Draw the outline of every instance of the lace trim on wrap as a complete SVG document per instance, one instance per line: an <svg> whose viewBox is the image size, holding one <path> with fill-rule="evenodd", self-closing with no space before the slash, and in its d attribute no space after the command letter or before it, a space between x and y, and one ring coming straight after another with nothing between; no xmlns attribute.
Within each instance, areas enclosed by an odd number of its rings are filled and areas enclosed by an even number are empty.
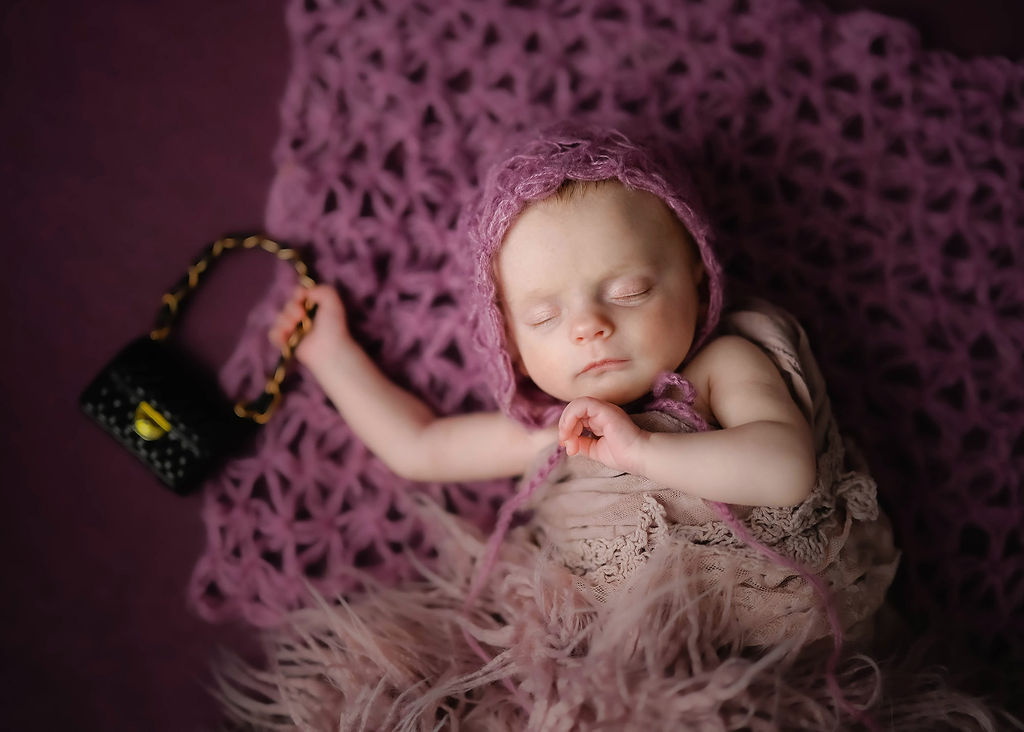
<svg viewBox="0 0 1024 732"><path fill-rule="evenodd" d="M640 509L636 528L629 534L610 539L600 538L582 539L561 543L553 548L553 556L575 575L585 579L600 587L614 587L647 561L651 552L665 535L669 527L665 508L652 495L645 495Z"/></svg>
<svg viewBox="0 0 1024 732"><path fill-rule="evenodd" d="M820 562L829 545L829 537L844 520L846 515L856 521L871 522L879 517L876 481L866 472L849 469L846 458L846 449L834 421L830 419L827 448L817 459L818 477L812 493L801 503L794 507L757 507L752 510L746 521L756 539L811 567ZM722 529L733 543L731 532L724 525ZM836 515L841 508L844 516Z"/></svg>

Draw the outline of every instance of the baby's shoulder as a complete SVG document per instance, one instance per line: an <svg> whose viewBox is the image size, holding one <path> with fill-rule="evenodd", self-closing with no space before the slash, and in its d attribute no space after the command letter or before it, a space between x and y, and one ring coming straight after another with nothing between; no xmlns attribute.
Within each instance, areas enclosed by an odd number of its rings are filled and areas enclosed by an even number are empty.
<svg viewBox="0 0 1024 732"><path fill-rule="evenodd" d="M735 379L756 380L766 377L770 378L776 376L777 370L769 357L753 342L741 336L735 335L721 335L707 342L697 353L683 371L683 375L701 391L701 386L706 386L711 380L720 381L727 381Z"/></svg>
<svg viewBox="0 0 1024 732"><path fill-rule="evenodd" d="M690 366L705 367L709 364L716 366L757 366L766 364L770 365L770 361L759 346L742 336L730 334L716 336L703 345L690 362Z"/></svg>
<svg viewBox="0 0 1024 732"><path fill-rule="evenodd" d="M710 422L722 425L743 423L743 419L737 420L736 414L746 413L751 404L771 407L774 413L789 414L784 410L779 413L779 407L792 401L792 395L780 371L770 356L758 345L752 341L737 335L725 335L708 342L695 356L681 374L693 384L697 393L696 408L711 415Z"/></svg>

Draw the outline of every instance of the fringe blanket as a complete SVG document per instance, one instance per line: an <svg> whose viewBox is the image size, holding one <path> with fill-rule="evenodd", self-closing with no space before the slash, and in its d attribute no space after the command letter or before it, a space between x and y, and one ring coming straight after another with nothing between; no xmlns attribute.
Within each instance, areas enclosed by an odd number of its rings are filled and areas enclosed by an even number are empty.
<svg viewBox="0 0 1024 732"><path fill-rule="evenodd" d="M446 527L447 539L439 543L438 572L423 569L426 579L396 587L371 586L353 604L314 604L291 615L287 627L263 635L270 666L261 670L226 656L218 668L218 696L231 719L255 730L651 730L777 730L863 729L854 717L840 711L823 676L829 644L806 645L816 624L786 624L789 636L768 648L751 649L735 614L747 611L730 591L750 578L745 562L718 561L718 583L704 584L672 541L666 542L605 601L596 600L573 576L530 542L526 526L513 530L478 604L465 616L461 611L474 565L469 559L484 552L485 538L452 515L426 503L423 518ZM866 656L849 656L839 665L838 680L848 703L865 710L886 730L1009 730L1012 723L978 701L954 692L936 675L886 673L884 689L875 662ZM467 635L477 641L491 661L484 663L467 642Z"/></svg>
<svg viewBox="0 0 1024 732"><path fill-rule="evenodd" d="M684 722L688 729L823 729L854 725L824 681L830 630L820 599L804 577L739 540L708 504L640 477L617 473L582 456L564 459L534 496L532 520L507 536L497 568L472 607L463 607L485 542L471 524L424 500L424 519L447 530L433 569L423 568L424 579L398 588L375 587L337 607L322 603L292 615L287 627L264 634L270 666L264 672L230 660L220 668L220 697L233 719L264 729L466 729L517 730L664 729ZM814 431L819 475L810 496L796 507L734 507L755 539L823 577L829 587L846 640L871 643L875 617L895 572L898 559L887 518L878 510L873 479L847 455L804 333L789 315L759 302L755 310L735 312L723 320L723 329L752 339L774 359ZM842 674L847 701L901 730L992 729L997 719L982 705L919 677L901 697L866 657L847 657ZM656 407L633 416L647 430L692 432L709 427L692 407L696 391L685 381L655 387Z"/></svg>
<svg viewBox="0 0 1024 732"><path fill-rule="evenodd" d="M1024 384L1019 358L1024 349L1024 297L1020 274L1024 236L1024 67L1002 59L963 60L922 49L915 31L899 22L866 12L835 16L808 2L712 0L450 2L289 0L287 16L294 52L266 221L272 235L311 246L321 278L342 288L358 335L388 372L446 414L491 404L462 322L467 263L452 232L462 201L477 181L479 159L501 146L509 130L567 117L649 129L684 154L708 201L732 288L766 295L799 317L814 341L841 422L866 450L904 553L900 602L923 620L947 619L957 633L973 632L975 647L1012 658L1024 650L1024 551ZM208 542L190 583L191 601L203 618L270 625L309 602L306 582L328 597L357 586L351 568L358 565L385 584L415 575L414 562L435 552L437 533L414 509L420 493L485 529L510 484L413 486L397 480L355 440L312 382L299 372L253 453L234 462L207 487L203 512ZM222 375L231 390L254 393L273 355L263 334L291 283L281 279Z"/></svg>

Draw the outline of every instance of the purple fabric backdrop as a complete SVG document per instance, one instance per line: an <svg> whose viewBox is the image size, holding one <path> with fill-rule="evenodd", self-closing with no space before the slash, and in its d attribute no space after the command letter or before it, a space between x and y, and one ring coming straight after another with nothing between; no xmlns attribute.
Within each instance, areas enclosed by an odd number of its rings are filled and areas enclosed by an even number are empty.
<svg viewBox="0 0 1024 732"><path fill-rule="evenodd" d="M79 415L74 400L87 379L129 338L148 328L161 290L171 284L201 242L228 229L259 225L273 171L269 153L279 131L277 105L289 64L282 5L274 0L159 4L119 0L101 5L16 2L4 7L0 134L8 278L0 293L0 322L8 345L2 362L0 407L5 471L2 490L5 610L0 639L0 697L6 729L191 730L212 728L216 710L203 688L209 657L217 643L245 645L248 629L208 625L186 610L185 589L203 542L198 500L182 500L163 490L117 446ZM1024 22L1024 6L992 1L971 4L970 25L944 3L834 2L841 9L858 5L905 14L927 31L925 39L959 52L1022 54L1023 42L1007 33ZM184 336L204 360L215 363L225 359L250 307L269 280L270 266L258 258L241 258L217 276L195 302L194 312L209 315L186 322Z"/></svg>
<svg viewBox="0 0 1024 732"><path fill-rule="evenodd" d="M8 273L1 295L5 350L0 401L4 435L3 517L4 593L0 701L6 730L192 730L212 728L217 708L204 689L209 658L217 643L238 644L245 631L204 622L186 610L185 587L203 540L197 500L182 500L159 486L108 438L77 413L76 398L85 381L128 339L148 329L164 289L175 280L204 240L232 228L260 225L272 167L269 155L278 131L277 102L287 73L288 52L281 5L276 1L149 3L126 0L94 5L19 2L5 8L2 119L5 243ZM225 359L245 320L245 310L261 295L270 271L262 258L241 256L213 278L192 311L207 317L186 318L184 339L211 363Z"/></svg>

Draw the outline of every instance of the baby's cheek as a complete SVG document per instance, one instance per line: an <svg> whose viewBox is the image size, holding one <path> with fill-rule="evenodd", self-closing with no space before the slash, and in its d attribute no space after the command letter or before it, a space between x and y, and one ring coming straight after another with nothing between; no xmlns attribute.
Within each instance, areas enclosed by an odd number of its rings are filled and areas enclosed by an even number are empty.
<svg viewBox="0 0 1024 732"><path fill-rule="evenodd" d="M536 350L524 355L525 374L544 392L559 399L569 402L567 383L565 372L568 367L564 359L560 359L557 354L553 354L542 350Z"/></svg>
<svg viewBox="0 0 1024 732"><path fill-rule="evenodd" d="M544 353L532 353L529 359L524 361L524 364L528 374L539 386L550 382L551 376L551 372L550 359L546 357Z"/></svg>
<svg viewBox="0 0 1024 732"><path fill-rule="evenodd" d="M522 344L519 352L520 356L519 361L523 373L536 381L544 381L549 371L549 357L543 348L528 340Z"/></svg>
<svg viewBox="0 0 1024 732"><path fill-rule="evenodd" d="M657 318L652 319L651 328L648 334L651 344L657 344L667 360L665 367L674 368L683 360L691 348L697 317L695 310L677 307L662 311Z"/></svg>

